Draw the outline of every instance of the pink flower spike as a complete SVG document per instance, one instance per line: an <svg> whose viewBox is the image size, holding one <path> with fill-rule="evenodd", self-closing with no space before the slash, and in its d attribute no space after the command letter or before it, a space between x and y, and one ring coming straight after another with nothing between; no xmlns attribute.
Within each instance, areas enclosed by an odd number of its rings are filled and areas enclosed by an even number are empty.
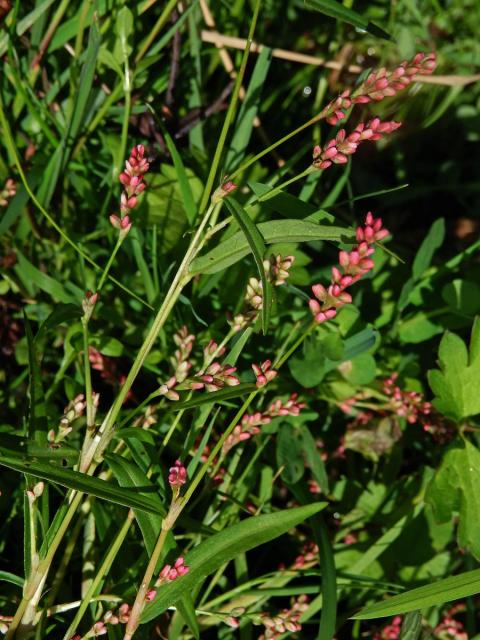
<svg viewBox="0 0 480 640"><path fill-rule="evenodd" d="M255 374L256 378L256 384L257 388L261 388L267 384L277 376L278 372L270 368L272 364L271 360L267 360L262 363L258 365L252 363L252 368Z"/></svg>
<svg viewBox="0 0 480 640"><path fill-rule="evenodd" d="M174 466L169 469L168 482L172 488L178 488L186 483L187 477L187 472L185 467L181 461L177 460Z"/></svg>

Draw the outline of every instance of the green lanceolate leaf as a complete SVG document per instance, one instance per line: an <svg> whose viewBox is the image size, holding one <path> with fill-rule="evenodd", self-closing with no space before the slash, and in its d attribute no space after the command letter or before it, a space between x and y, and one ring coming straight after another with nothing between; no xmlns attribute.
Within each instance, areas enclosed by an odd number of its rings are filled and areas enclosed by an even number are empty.
<svg viewBox="0 0 480 640"><path fill-rule="evenodd" d="M272 286L265 272L263 261L266 251L264 239L258 228L238 202L232 198L227 198L225 202L228 209L239 225L247 241L249 247L254 257L262 285L263 294L262 315L262 330L265 335L268 328L272 298Z"/></svg>
<svg viewBox="0 0 480 640"><path fill-rule="evenodd" d="M256 224L265 244L288 243L286 242L297 243L319 240L338 242L347 241L353 239L354 235L350 229L334 226L321 225L303 220L291 219L279 219ZM192 263L190 269L192 273L212 274L223 270L245 257L250 251L248 242L243 232L239 232L222 242L209 252L196 258Z"/></svg>
<svg viewBox="0 0 480 640"><path fill-rule="evenodd" d="M192 591L195 586L225 563L230 561L236 556L278 537L286 532L291 528L303 522L324 508L327 503L315 503L308 506L285 510L280 512L248 518L210 537L186 555L185 564L190 568L189 573L165 585L159 590L155 599L150 603L146 605L142 618L142 624L155 618L169 606L178 601L184 593Z"/></svg>
<svg viewBox="0 0 480 640"><path fill-rule="evenodd" d="M368 32L377 37L389 40L391 36L378 26L370 22L359 13L346 7L340 2L336 0L307 0L306 5L307 8L316 10L335 19L351 24L357 28Z"/></svg>
<svg viewBox="0 0 480 640"><path fill-rule="evenodd" d="M427 608L480 593L480 569L443 579L428 585L414 589L366 607L352 618L362 620L379 618L406 613Z"/></svg>
<svg viewBox="0 0 480 640"><path fill-rule="evenodd" d="M477 316L473 325L469 351L461 338L457 335L447 331L442 338L439 348L439 364L440 370L432 370L428 372L428 380L431 388L435 395L433 404L440 412L458 421L480 413L480 320Z"/></svg>
<svg viewBox="0 0 480 640"><path fill-rule="evenodd" d="M425 497L426 502L432 506L436 520L440 522L449 522L457 511L460 515L460 519L457 534L459 547L468 549L476 558L480 560L480 541L478 533L480 528L480 451L468 441L463 441L460 445L450 448L445 455L441 465L427 489Z"/></svg>
<svg viewBox="0 0 480 640"><path fill-rule="evenodd" d="M140 528L144 541L147 552L151 556L161 529L162 518L165 514L166 510L160 498L153 485L141 469L135 464L119 456L107 455L105 459L120 485L124 487L148 490L151 503L155 510L155 513L146 513L140 510L134 509L136 519Z"/></svg>
<svg viewBox="0 0 480 640"><path fill-rule="evenodd" d="M0 464L14 470L47 480L65 487L85 493L124 506L156 514L158 509L151 499L129 489L121 488L103 480L81 473L72 470L37 462L24 461L13 458L0 457Z"/></svg>
<svg viewBox="0 0 480 640"><path fill-rule="evenodd" d="M67 460L72 466L78 459L79 453L77 449L64 443L40 443L34 440L6 433L0 433L0 455L9 458L38 458L45 459L51 462L63 463Z"/></svg>

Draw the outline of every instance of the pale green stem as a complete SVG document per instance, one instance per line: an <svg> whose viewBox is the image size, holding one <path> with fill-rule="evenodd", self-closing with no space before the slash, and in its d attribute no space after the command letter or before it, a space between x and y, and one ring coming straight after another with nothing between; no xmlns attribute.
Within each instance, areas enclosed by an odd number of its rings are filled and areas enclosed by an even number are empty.
<svg viewBox="0 0 480 640"><path fill-rule="evenodd" d="M89 356L89 343L88 320L82 319L84 362L85 393L86 399L86 438L88 438L94 428L94 410L90 363Z"/></svg>
<svg viewBox="0 0 480 640"><path fill-rule="evenodd" d="M121 547L129 530L134 517L133 511L129 510L128 515L112 543L104 559L82 600L79 608L67 631L64 636L64 640L69 640L74 635L81 620L90 603L92 602L94 595L105 575L109 570Z"/></svg>
<svg viewBox="0 0 480 640"><path fill-rule="evenodd" d="M229 129L233 119L241 88L256 25L261 4L261 0L256 0L254 11L239 71L236 78L231 100L227 112L217 145L206 184L199 207L200 214L204 211L210 199L211 194L215 178L221 158Z"/></svg>
<svg viewBox="0 0 480 640"><path fill-rule="evenodd" d="M314 124L326 116L322 113L318 114L291 132L287 134L248 160L229 176L229 180L233 180L255 162L266 155L271 151L296 135Z"/></svg>
<svg viewBox="0 0 480 640"><path fill-rule="evenodd" d="M34 598L40 597L38 593L45 581L53 559L58 547L74 516L83 496L81 492L77 493L73 492L71 502L63 520L58 529L45 556L40 562L37 569L28 579L25 584L23 597L8 630L5 640L12 640L15 636L17 629L21 625L24 614Z"/></svg>
<svg viewBox="0 0 480 640"><path fill-rule="evenodd" d="M81 11L79 19L77 25L77 31L75 41L75 56L78 60L80 57L83 41L83 34L85 27L85 23L87 16L89 10L93 0L84 0Z"/></svg>
<svg viewBox="0 0 480 640"><path fill-rule="evenodd" d="M151 583L153 575L161 553L168 533L170 528L163 528L164 524L162 524L162 529L149 562L130 614L129 620L127 624L124 640L131 640L140 623L140 617L145 605L147 593Z"/></svg>

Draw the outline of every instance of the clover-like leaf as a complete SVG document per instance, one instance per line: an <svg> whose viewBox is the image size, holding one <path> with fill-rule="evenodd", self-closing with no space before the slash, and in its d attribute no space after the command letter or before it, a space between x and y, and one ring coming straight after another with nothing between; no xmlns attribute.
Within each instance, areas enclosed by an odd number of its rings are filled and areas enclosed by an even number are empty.
<svg viewBox="0 0 480 640"><path fill-rule="evenodd" d="M440 370L432 370L427 373L430 386L435 395L433 404L440 412L458 421L480 413L480 319L476 317L472 331L469 352L461 337L447 331L440 342L439 353L439 364Z"/></svg>

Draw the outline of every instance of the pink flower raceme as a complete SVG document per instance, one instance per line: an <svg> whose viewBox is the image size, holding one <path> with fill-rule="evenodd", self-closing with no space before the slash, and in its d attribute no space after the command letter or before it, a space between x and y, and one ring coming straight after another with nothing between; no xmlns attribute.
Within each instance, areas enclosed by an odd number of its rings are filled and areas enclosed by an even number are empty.
<svg viewBox="0 0 480 640"><path fill-rule="evenodd" d="M334 125L346 116L345 111L355 104L364 104L373 101L379 101L387 97L391 97L405 88L414 81L416 75L430 75L436 68L436 57L434 53L419 53L410 61L404 61L392 71L388 71L384 68L373 71L361 85L351 93L348 89L327 105L320 116L326 117L328 123Z"/></svg>
<svg viewBox="0 0 480 640"><path fill-rule="evenodd" d="M159 575L159 578L156 584L158 585L161 582L169 582L173 581L179 577L184 575L189 572L189 567L184 564L184 557L179 557L175 562L173 566L167 564L162 570Z"/></svg>
<svg viewBox="0 0 480 640"><path fill-rule="evenodd" d="M317 322L322 323L333 318L340 307L351 302L351 296L345 289L358 280L374 267L374 263L370 256L375 252L371 243L384 238L390 233L383 228L381 219L374 219L370 212L366 215L365 227L358 227L356 237L361 241L351 252L339 251L339 267L333 267L331 284L326 288L320 284L313 285L312 290L316 299L310 299L309 306Z"/></svg>
<svg viewBox="0 0 480 640"><path fill-rule="evenodd" d="M145 189L144 175L149 169L149 165L148 161L145 157L145 150L144 145L137 145L132 148L129 159L125 162L125 170L120 174L119 179L124 187L120 200L121 216L111 215L110 218L111 225L127 234L131 227L129 215L138 203L138 197Z"/></svg>
<svg viewBox="0 0 480 640"><path fill-rule="evenodd" d="M0 191L0 206L3 207L7 206L8 202L16 193L16 185L13 179L10 178L6 180L3 188Z"/></svg>
<svg viewBox="0 0 480 640"><path fill-rule="evenodd" d="M201 389L204 385L208 392L216 391L226 386L235 386L241 383L237 376L233 375L237 369L227 364L223 365L218 362L214 362L208 366L204 374L198 376L198 381L194 383L196 389Z"/></svg>
<svg viewBox="0 0 480 640"><path fill-rule="evenodd" d="M256 386L259 388L264 386L276 377L278 372L270 368L272 364L270 360L267 360L262 363L258 365L256 364L252 364L252 368L255 374L256 378Z"/></svg>
<svg viewBox="0 0 480 640"><path fill-rule="evenodd" d="M347 136L345 129L341 129L334 138L327 143L323 148L318 145L313 148L313 166L318 169L323 170L329 168L332 164L345 164L348 160L348 156L354 154L360 143L368 140L375 141L381 139L384 135L392 132L399 128L402 124L395 121L383 122L378 118L374 118L366 124L364 123L359 123L352 133Z"/></svg>
<svg viewBox="0 0 480 640"><path fill-rule="evenodd" d="M168 482L172 488L178 488L185 484L187 479L187 471L184 465L180 460L176 460L175 465L169 469Z"/></svg>

